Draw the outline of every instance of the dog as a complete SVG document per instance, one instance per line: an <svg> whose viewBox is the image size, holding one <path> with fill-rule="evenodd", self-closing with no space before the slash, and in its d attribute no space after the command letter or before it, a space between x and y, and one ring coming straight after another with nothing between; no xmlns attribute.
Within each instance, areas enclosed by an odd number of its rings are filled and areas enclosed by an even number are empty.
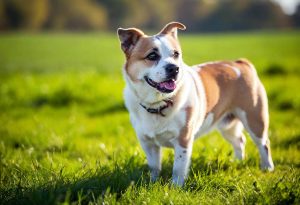
<svg viewBox="0 0 300 205"><path fill-rule="evenodd" d="M161 169L161 147L172 147L175 151L172 179L173 184L182 186L187 178L194 140L215 128L217 128L225 139L232 144L236 159L244 159L246 138L243 133L244 127L249 134L259 150L262 169L272 171L274 167L271 155L270 142L268 136L269 117L267 95L263 86L252 63L246 59L241 59L233 61L219 61L190 66L186 65L183 61L181 47L177 35L178 29L185 30L186 26L178 22L170 22L156 35L148 36L142 31L136 28L119 28L117 32L126 60L123 70L123 74L126 84L124 91L125 105L130 114L130 120L142 147L146 155L151 175L151 180L155 181L159 176Z"/></svg>

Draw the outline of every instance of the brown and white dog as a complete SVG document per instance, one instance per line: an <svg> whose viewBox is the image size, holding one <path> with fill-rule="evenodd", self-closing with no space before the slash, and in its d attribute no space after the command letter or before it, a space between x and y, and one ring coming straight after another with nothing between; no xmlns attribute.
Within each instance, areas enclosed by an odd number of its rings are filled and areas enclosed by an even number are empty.
<svg viewBox="0 0 300 205"><path fill-rule="evenodd" d="M250 62L244 59L233 61L225 61L211 62L190 67L183 62L181 48L177 36L177 29L185 30L185 26L177 22L170 22L159 33L153 36L147 36L141 30L134 28L125 29L119 28L118 33L122 49L126 57L126 61L123 71L126 82L124 93L126 107L129 111L131 121L142 147L146 154L151 173L151 179L156 180L161 169L161 147L174 147L175 153L172 179L174 184L183 185L188 173L193 144L196 138L209 132L213 128L217 128L226 140L232 144L237 158L242 160L245 156L245 137L242 130L246 129L257 146L261 157L261 168L272 171L274 167L272 160L268 132L269 121L267 95L265 90L257 75L255 68Z"/></svg>

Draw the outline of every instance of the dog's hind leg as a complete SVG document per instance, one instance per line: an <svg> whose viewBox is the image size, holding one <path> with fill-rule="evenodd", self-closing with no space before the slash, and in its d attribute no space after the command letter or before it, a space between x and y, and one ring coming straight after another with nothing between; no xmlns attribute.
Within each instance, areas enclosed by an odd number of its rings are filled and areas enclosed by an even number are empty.
<svg viewBox="0 0 300 205"><path fill-rule="evenodd" d="M245 128L248 132L258 148L260 154L261 160L261 169L266 170L272 171L274 168L274 166L271 154L270 142L268 136L268 129L269 123L268 108L266 95L264 89L262 88L259 93L257 100L253 107L249 106L244 108L244 110L239 109L237 112L238 117L242 122Z"/></svg>
<svg viewBox="0 0 300 205"><path fill-rule="evenodd" d="M259 151L261 160L261 167L263 170L267 170L271 171L274 169L274 165L272 159L270 145L270 140L269 142L267 127L265 123L262 123L262 121L258 119L255 120L256 117L254 112L247 112L241 111L241 119L247 131L250 135L252 139L255 143Z"/></svg>
<svg viewBox="0 0 300 205"><path fill-rule="evenodd" d="M246 139L243 133L244 128L240 120L236 118L232 113L228 114L219 122L218 127L218 128L222 135L228 142L232 144L233 148L234 148L235 156L237 159L241 160L245 158L245 149Z"/></svg>

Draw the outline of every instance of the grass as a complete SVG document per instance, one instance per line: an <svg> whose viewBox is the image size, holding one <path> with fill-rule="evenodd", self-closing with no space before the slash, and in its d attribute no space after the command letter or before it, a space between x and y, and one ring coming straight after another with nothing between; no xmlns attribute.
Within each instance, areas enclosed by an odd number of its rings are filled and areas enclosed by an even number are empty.
<svg viewBox="0 0 300 205"><path fill-rule="evenodd" d="M194 146L190 175L184 187L178 188L170 185L173 157L172 149L164 151L162 176L158 182L149 184L149 171L146 165L145 156L139 145L129 121L127 112L123 105L122 92L124 85L121 74L121 68L124 61L116 35L109 34L27 34L17 33L0 35L0 204L197 204L300 204L300 97L298 93L300 78L300 39L298 30L288 32L264 32L232 34L190 35L181 37L185 60L189 65L217 59L234 59L247 56L256 66L259 74L268 92L271 118L270 135L275 170L272 174L259 171L259 159L258 152L248 136L246 149L247 153L246 161L240 162L233 161L233 151L229 144L215 132L197 141Z"/></svg>

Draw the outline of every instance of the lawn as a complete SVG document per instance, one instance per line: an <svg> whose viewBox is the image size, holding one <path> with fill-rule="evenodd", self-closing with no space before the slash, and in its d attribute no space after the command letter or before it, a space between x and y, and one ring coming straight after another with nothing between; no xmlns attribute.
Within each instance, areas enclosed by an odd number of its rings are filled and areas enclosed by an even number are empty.
<svg viewBox="0 0 300 205"><path fill-rule="evenodd" d="M172 187L170 181L172 172L173 150L164 149L163 169L160 179L155 183L149 183L149 171L146 165L146 160L129 121L129 116L123 104L122 90L124 86L121 71L124 60L116 35L100 33L74 34L55 33L35 34L13 33L0 35L0 204L183 204L300 204L300 101L300 31L291 31L287 32L260 32L193 35L184 35L180 37L186 63L195 64L213 60L246 57L255 64L268 93L270 110L270 135L275 171L269 174L259 170L259 154L251 140L247 135L246 160L242 162L233 161L233 149L216 131L196 141L194 145L190 174L184 188Z"/></svg>

